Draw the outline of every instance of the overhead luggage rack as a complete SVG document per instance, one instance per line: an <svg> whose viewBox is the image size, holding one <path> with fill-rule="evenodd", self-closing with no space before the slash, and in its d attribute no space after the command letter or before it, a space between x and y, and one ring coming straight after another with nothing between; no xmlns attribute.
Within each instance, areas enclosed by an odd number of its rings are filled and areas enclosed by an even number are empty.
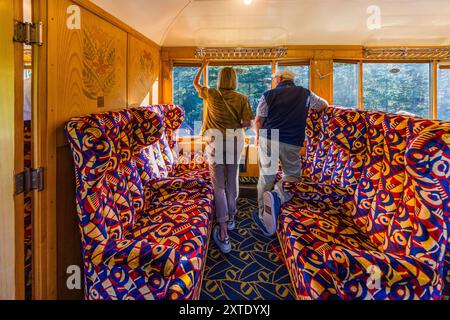
<svg viewBox="0 0 450 320"><path fill-rule="evenodd" d="M418 60L425 59L427 60L432 59L436 60L443 59L450 59L450 47L423 48L416 48L407 47L403 48L364 48L364 55L366 59L383 59L381 60L390 59L398 59L405 60L403 59Z"/></svg>
<svg viewBox="0 0 450 320"><path fill-rule="evenodd" d="M288 49L283 47L277 47L275 48L197 48L195 53L195 57L199 59L207 58L214 60L234 60L232 59L240 60L244 59L246 60L253 59L257 60L264 59L278 59L286 57Z"/></svg>

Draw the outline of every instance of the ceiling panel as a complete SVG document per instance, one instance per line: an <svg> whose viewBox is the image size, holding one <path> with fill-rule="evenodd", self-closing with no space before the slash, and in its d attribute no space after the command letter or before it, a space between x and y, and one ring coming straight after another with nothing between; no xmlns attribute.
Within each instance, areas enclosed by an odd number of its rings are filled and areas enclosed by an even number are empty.
<svg viewBox="0 0 450 320"><path fill-rule="evenodd" d="M256 46L341 44L342 45L450 45L450 0L266 0L253 0L252 5L245 5L242 0L93 0L95 3L163 46ZM379 7L381 15L381 29L370 30L367 25L369 17L368 9L373 3Z"/></svg>

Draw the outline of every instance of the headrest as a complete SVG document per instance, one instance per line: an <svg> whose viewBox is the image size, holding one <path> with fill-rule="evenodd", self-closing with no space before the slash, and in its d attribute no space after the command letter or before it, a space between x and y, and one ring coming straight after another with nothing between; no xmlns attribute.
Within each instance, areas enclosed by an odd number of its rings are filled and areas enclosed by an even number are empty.
<svg viewBox="0 0 450 320"><path fill-rule="evenodd" d="M423 131L427 131L435 127L448 127L450 124L450 122L443 121L437 120L424 119L420 118L415 118L411 117L408 121L408 133L411 138L414 138L420 135Z"/></svg>
<svg viewBox="0 0 450 320"><path fill-rule="evenodd" d="M354 111L346 111L346 112L333 118L330 123L330 138L332 142L342 148L350 151L353 153L360 153L364 151L366 147L366 136L367 128L364 116L362 112Z"/></svg>
<svg viewBox="0 0 450 320"><path fill-rule="evenodd" d="M133 114L133 132L135 143L135 149L136 147L138 152L141 149L154 144L161 139L164 132L163 119L158 113L153 110L149 108L137 108L132 110Z"/></svg>
<svg viewBox="0 0 450 320"><path fill-rule="evenodd" d="M65 130L71 147L76 158L75 162L78 168L81 168L85 171L82 173L92 180L99 177L110 167L118 164L110 161L113 150L113 146L119 143L121 128L130 124L131 114L129 110L121 112L111 112L76 118L71 119L67 124ZM83 162L89 160L89 164ZM95 163L92 162L94 158Z"/></svg>
<svg viewBox="0 0 450 320"><path fill-rule="evenodd" d="M181 126L183 122L185 119L185 113L184 109L180 106L171 104L165 104L167 105L162 105L152 106L158 108L163 112L165 125L167 130L172 131L178 130Z"/></svg>

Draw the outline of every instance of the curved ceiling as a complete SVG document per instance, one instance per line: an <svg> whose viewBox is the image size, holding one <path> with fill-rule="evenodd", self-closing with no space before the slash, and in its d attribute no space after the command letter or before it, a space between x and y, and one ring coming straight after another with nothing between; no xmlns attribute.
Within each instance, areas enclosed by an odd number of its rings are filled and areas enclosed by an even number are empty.
<svg viewBox="0 0 450 320"><path fill-rule="evenodd" d="M162 46L268 46L291 45L343 45L390 46L421 45L425 46L450 45L450 0L253 0L251 5L245 5L243 0L91 0L96 4L128 24ZM378 9L380 14L380 28L369 22L375 22Z"/></svg>

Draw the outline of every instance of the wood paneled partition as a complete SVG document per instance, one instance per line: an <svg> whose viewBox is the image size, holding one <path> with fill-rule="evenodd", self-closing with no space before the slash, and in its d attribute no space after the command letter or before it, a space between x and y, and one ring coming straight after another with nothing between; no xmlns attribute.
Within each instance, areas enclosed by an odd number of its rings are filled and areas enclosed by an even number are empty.
<svg viewBox="0 0 450 320"><path fill-rule="evenodd" d="M16 68L21 64L17 64L16 58L21 56L16 54L17 45L12 42L13 32L13 19L18 18L17 1L5 0L0 0L0 43L0 88L0 194L2 198L0 202L0 300L10 300L23 298L23 275L23 255L23 251L20 246L23 245L23 224L17 226L19 208L15 212L15 200L17 203L23 202L23 196L14 197L14 175L17 163L15 152L15 147L17 143L16 134L15 103L21 103L21 99L16 100L15 85L17 80ZM17 241L22 235L22 241Z"/></svg>
<svg viewBox="0 0 450 320"><path fill-rule="evenodd" d="M46 44L39 49L40 81L46 82L39 89L39 95L41 123L40 133L45 136L39 147L48 151L40 154L38 162L46 169L46 189L37 198L37 211L36 260L35 273L38 274L35 299L81 299L83 294L82 289L69 289L67 283L69 267L82 269L81 242L75 200L75 185L73 159L64 132L64 126L70 118L95 113L117 110L139 105L148 95L152 96L152 86L159 76L160 70L160 47L144 36L89 1L81 0L34 0L40 3L36 12L46 27Z"/></svg>

